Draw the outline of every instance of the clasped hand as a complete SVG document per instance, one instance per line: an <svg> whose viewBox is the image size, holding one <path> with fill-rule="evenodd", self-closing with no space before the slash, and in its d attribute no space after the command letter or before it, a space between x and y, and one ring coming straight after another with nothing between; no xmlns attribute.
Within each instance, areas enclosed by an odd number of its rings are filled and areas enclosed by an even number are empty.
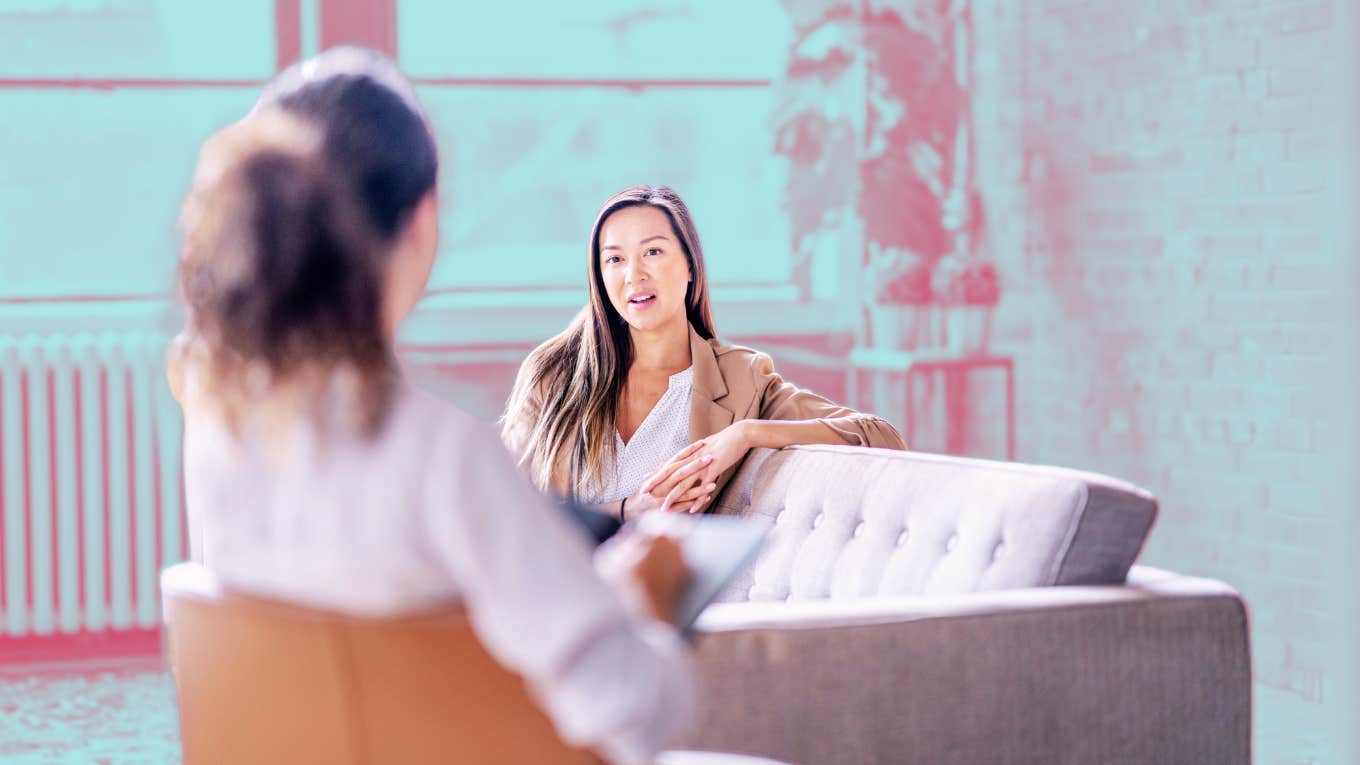
<svg viewBox="0 0 1360 765"><path fill-rule="evenodd" d="M745 426L741 422L737 422L710 436L685 447L644 481L637 493L626 501L626 510L628 517L655 509L673 512L699 513L703 511L711 500L718 476L741 460L750 449Z"/></svg>

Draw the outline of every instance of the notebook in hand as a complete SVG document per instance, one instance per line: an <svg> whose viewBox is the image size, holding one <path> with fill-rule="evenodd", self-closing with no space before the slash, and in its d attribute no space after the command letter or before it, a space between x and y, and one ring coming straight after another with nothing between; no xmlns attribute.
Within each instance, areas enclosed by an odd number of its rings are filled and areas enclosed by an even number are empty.
<svg viewBox="0 0 1360 765"><path fill-rule="evenodd" d="M681 514L650 513L637 520L640 530L649 533L672 534L680 538L682 555L691 572L691 581L676 610L674 622L682 631L688 631L703 610L713 601L732 578L752 562L763 545L771 525L765 520L714 515L689 516Z"/></svg>
<svg viewBox="0 0 1360 765"><path fill-rule="evenodd" d="M681 538L682 555L691 572L691 581L676 611L675 625L687 632L705 607L711 603L733 577L751 563L762 546L770 527L767 521L729 516L709 515L694 516L659 512L646 514L634 521L642 532L672 534ZM586 508L568 499L560 500L565 510L594 544L599 545L619 531L621 525L613 516Z"/></svg>

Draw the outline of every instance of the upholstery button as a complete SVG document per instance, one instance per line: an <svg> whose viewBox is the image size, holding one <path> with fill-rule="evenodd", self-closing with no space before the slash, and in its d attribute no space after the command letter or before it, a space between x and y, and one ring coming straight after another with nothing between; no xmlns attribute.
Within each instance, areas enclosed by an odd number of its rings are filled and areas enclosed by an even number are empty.
<svg viewBox="0 0 1360 765"><path fill-rule="evenodd" d="M824 513L819 512L813 519L812 523L812 527L816 528L821 525L824 518Z"/></svg>
<svg viewBox="0 0 1360 765"><path fill-rule="evenodd" d="M907 541L909 536L909 531L904 528L899 535L896 541L896 545L900 546L904 545Z"/></svg>
<svg viewBox="0 0 1360 765"><path fill-rule="evenodd" d="M854 537L859 537L863 533L865 524L862 520L854 527L853 534Z"/></svg>
<svg viewBox="0 0 1360 765"><path fill-rule="evenodd" d="M957 534L950 536L947 541L945 548L948 553L954 551L958 544L958 538Z"/></svg>

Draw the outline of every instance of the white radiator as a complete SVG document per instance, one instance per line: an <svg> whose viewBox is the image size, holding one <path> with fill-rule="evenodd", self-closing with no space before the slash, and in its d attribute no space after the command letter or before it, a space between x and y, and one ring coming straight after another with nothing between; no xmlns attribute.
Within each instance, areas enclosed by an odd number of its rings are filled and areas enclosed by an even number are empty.
<svg viewBox="0 0 1360 765"><path fill-rule="evenodd" d="M153 334L109 333L0 338L0 589L0 635L23 636L157 627L159 620L158 571L186 557L181 480L181 415L164 379L165 337Z"/></svg>

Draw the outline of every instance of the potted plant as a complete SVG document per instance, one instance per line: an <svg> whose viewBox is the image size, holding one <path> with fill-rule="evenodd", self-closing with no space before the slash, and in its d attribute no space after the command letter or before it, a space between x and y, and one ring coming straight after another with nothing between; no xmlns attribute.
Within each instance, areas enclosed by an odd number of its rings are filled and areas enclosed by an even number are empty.
<svg viewBox="0 0 1360 765"><path fill-rule="evenodd" d="M932 286L945 308L945 333L950 350L962 354L979 354L985 352L990 342L992 311L999 300L1000 290L999 278L995 266L990 262L951 255L941 259L932 277Z"/></svg>
<svg viewBox="0 0 1360 765"><path fill-rule="evenodd" d="M859 191L857 212L862 224L871 271L876 257L890 262L885 275L874 282L877 318L870 317L876 346L888 345L886 328L897 322L896 348L912 350L936 347L942 342L931 276L937 261L956 248L956 237L948 226L946 202L960 181L956 166L957 138L967 96L956 82L952 17L946 4L922 4L909 8L865 8L862 19L866 85L865 136L859 159Z"/></svg>
<svg viewBox="0 0 1360 765"><path fill-rule="evenodd" d="M775 151L789 160L784 203L792 224L793 279L803 297L812 293L813 253L858 236L863 244L861 264L867 276L862 297L869 343L880 348L913 349L942 345L943 314L935 305L930 282L935 263L951 252L968 252L968 236L977 226L960 202L968 199L971 143L967 129L969 95L959 72L960 45L966 45L967 3L949 0L900 6L829 0L817 3L786 3L795 32L785 74L776 84Z"/></svg>

